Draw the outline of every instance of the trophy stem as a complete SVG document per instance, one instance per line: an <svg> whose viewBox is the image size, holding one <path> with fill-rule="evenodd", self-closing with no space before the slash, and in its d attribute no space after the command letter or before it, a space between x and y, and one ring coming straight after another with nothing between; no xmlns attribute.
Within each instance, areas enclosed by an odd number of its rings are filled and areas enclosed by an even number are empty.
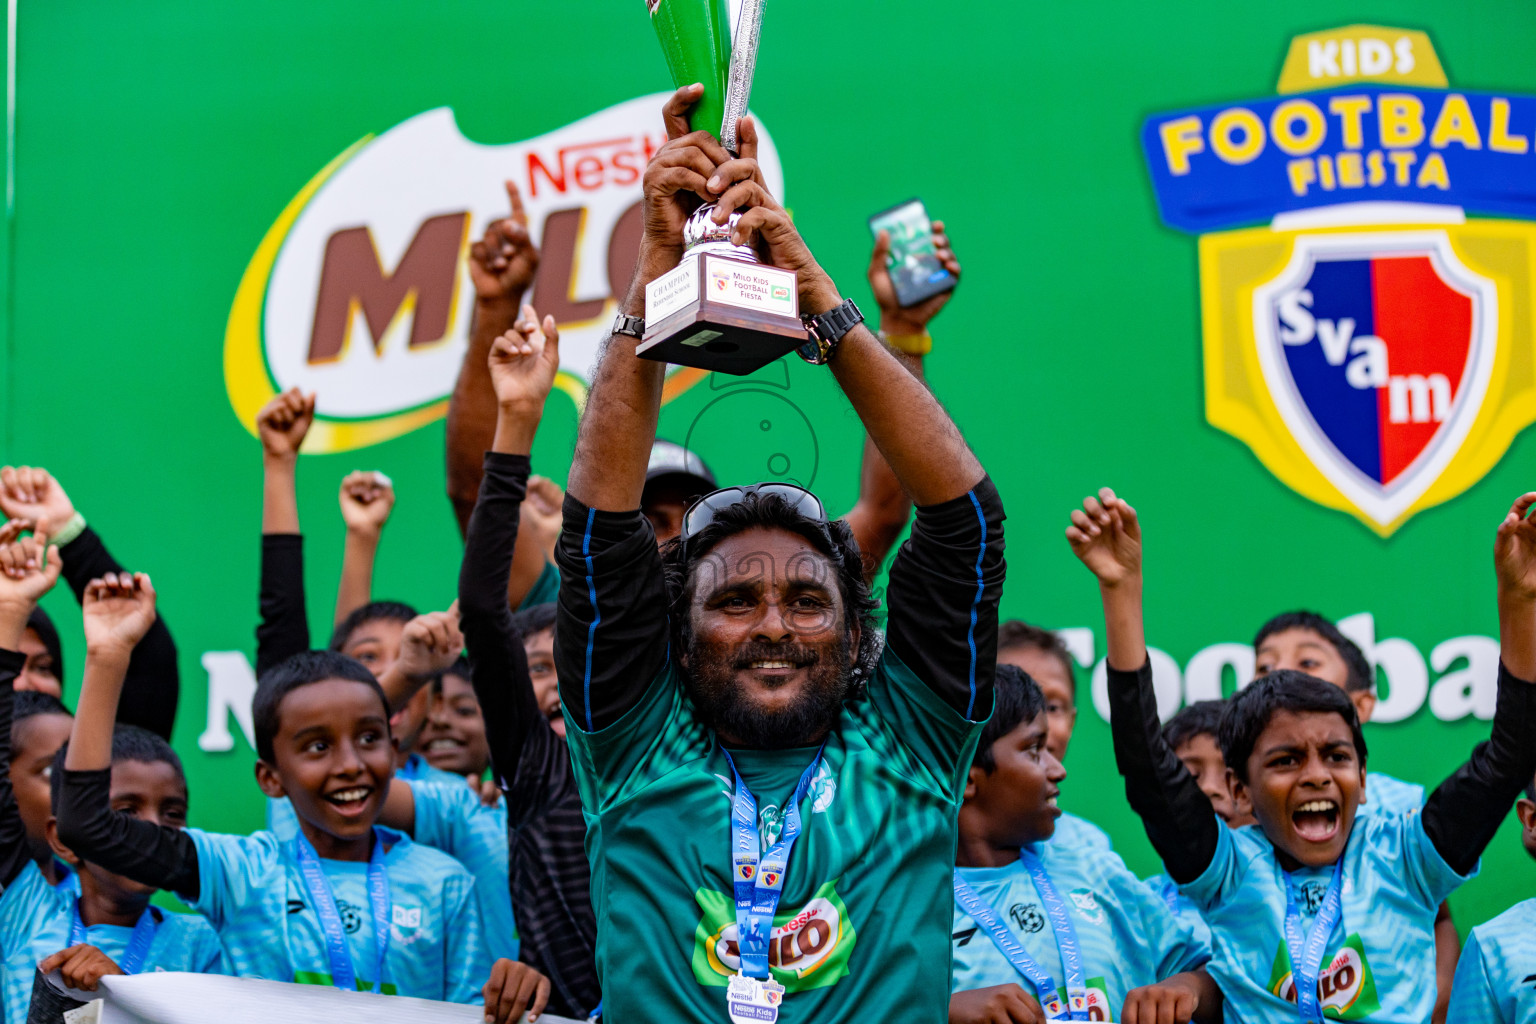
<svg viewBox="0 0 1536 1024"><path fill-rule="evenodd" d="M738 149L737 122L747 111L760 39L764 0L742 0L737 23L734 29L730 62L727 78L724 115L720 136L723 147L735 154Z"/></svg>

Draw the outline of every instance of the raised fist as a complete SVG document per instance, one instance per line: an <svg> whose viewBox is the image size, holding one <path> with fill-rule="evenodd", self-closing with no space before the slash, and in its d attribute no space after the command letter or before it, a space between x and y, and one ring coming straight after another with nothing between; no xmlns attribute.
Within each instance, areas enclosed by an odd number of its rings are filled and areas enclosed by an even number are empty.
<svg viewBox="0 0 1536 1024"><path fill-rule="evenodd" d="M147 573L109 573L87 584L82 601L82 611L88 654L97 656L112 655L128 656L154 623L156 594Z"/></svg>
<svg viewBox="0 0 1536 1024"><path fill-rule="evenodd" d="M388 476L379 471L354 471L344 478L341 485L339 499L343 519L349 532L377 535L388 520L395 500L392 482Z"/></svg>
<svg viewBox="0 0 1536 1024"><path fill-rule="evenodd" d="M502 299L514 302L526 291L536 272L539 261L539 253L529 234L527 218L517 186L511 180L504 182L510 205L510 216L491 222L487 227L482 240L473 244L470 250L469 270L477 297L483 301Z"/></svg>
<svg viewBox="0 0 1536 1024"><path fill-rule="evenodd" d="M32 521L37 531L51 536L64 526L75 514L75 508L62 486L42 467L6 467L0 468L0 511L12 518Z"/></svg>
<svg viewBox="0 0 1536 1024"><path fill-rule="evenodd" d="M1085 497L1082 509L1071 512L1071 524L1065 533L1074 553L1098 579L1102 586L1111 587L1140 577L1142 558L1142 541L1138 518L1134 509L1109 488L1100 488L1098 497Z"/></svg>
<svg viewBox="0 0 1536 1024"><path fill-rule="evenodd" d="M1536 602L1536 520L1527 517L1536 503L1536 490L1518 497L1506 515L1498 530L1495 548L1495 565L1501 594Z"/></svg>
<svg viewBox="0 0 1536 1024"><path fill-rule="evenodd" d="M456 600L447 611L425 613L408 622L402 634L399 658L396 664L397 670L407 678L420 680L435 677L453 665L464 650L464 640L459 628L458 604Z"/></svg>
<svg viewBox="0 0 1536 1024"><path fill-rule="evenodd" d="M275 458L292 459L296 457L314 418L316 395L312 392L307 397L295 387L273 397L258 412L256 423L265 455Z"/></svg>
<svg viewBox="0 0 1536 1024"><path fill-rule="evenodd" d="M18 535L31 528L31 523L21 520L13 520L0 527L0 603L15 617L25 620L37 603L57 582L61 569L61 560L57 546L48 546L46 535L38 534L22 538Z"/></svg>

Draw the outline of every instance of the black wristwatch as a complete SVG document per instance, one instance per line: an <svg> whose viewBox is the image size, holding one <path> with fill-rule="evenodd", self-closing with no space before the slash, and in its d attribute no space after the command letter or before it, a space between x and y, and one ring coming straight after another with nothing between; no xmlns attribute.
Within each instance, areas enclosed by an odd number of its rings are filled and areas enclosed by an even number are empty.
<svg viewBox="0 0 1536 1024"><path fill-rule="evenodd" d="M643 318L629 315L621 312L617 315L611 330L611 334L618 335L624 335L639 339L643 337L645 330L645 322Z"/></svg>
<svg viewBox="0 0 1536 1024"><path fill-rule="evenodd" d="M801 319L810 337L808 341L797 349L798 354L807 362L816 365L824 365L832 358L842 338L855 326L865 320L854 299L846 299L839 306L819 315L803 315Z"/></svg>

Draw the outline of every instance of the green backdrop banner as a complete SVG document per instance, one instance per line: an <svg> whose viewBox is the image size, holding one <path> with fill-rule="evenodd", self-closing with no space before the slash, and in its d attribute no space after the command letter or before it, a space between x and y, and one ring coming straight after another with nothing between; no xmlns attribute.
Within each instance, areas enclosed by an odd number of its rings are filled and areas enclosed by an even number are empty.
<svg viewBox="0 0 1536 1024"><path fill-rule="evenodd" d="M1486 736L1497 650L1490 552L1494 529L1514 495L1536 484L1536 380L1529 223L1481 200L1505 175L1525 176L1536 131L1536 11L1521 3L1299 1L1258 7L1194 0L1172 12L1142 3L971 6L965 16L910 0L871 5L778 0L768 9L752 104L769 134L763 163L823 265L867 310L868 215L917 194L947 224L966 272L956 298L935 324L929 377L1002 489L1011 517L1006 614L1064 630L1083 671L1063 805L1102 824L1138 873L1157 867L1116 776L1095 668L1104 650L1096 588L1062 539L1069 509L1106 483L1138 505L1147 531L1148 621L1163 708L1230 691L1252 671L1246 641L1269 614L1301 606L1336 617L1383 671L1383 703L1369 731L1373 768L1432 786ZM183 689L176 739L192 778L194 824L245 831L262 823L248 737L261 471L250 424L264 397L293 383L318 392L320 420L298 474L314 634L327 636L343 536L335 492L352 468L385 470L400 494L380 552L375 594L440 609L453 598L460 545L444 491L442 411L468 332L464 246L504 209L503 180L522 187L545 258L533 299L563 322L566 369L535 449L536 470L563 480L592 358L633 255L640 168L663 139L657 109L669 77L641 0L568 5L273 0L261 5L13 4L0 456L51 469L121 560L153 573L181 653ZM845 510L855 501L861 430L826 373L794 361L740 379L674 374L661 433L693 446L726 482L792 477ZM1463 931L1536 889L1511 819L1452 906ZM83 658L78 612L62 588L46 602L65 633L73 699ZM1409 338L1417 296L1437 303L1436 330ZM1319 204L1387 198L1431 207L1318 210Z"/></svg>

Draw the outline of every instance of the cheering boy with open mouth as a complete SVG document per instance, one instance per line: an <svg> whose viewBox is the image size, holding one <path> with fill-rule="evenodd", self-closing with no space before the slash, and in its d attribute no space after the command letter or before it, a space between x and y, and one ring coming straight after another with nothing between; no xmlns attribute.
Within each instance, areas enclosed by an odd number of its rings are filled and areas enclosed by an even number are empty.
<svg viewBox="0 0 1536 1024"><path fill-rule="evenodd" d="M1201 910L1213 931L1213 958L1207 968L1224 992L1228 1021L1322 1020L1325 1008L1333 1019L1419 1021L1430 1018L1435 998L1433 925L1439 903L1476 871L1479 856L1536 767L1536 687L1526 680L1536 679L1536 522L1526 521L1536 491L1519 497L1498 529L1495 552L1502 660L1492 738L1430 796L1421 812L1357 817L1366 780L1366 748L1355 707L1339 687L1294 670L1280 670L1255 681L1233 698L1219 725L1220 742L1238 806L1249 806L1259 826L1232 830L1213 813L1210 801L1161 735L1145 642L1142 615L1141 530L1135 511L1106 487L1074 514L1066 535L1074 551L1099 580L1106 618L1111 716L1117 760L1128 794L1169 874Z"/></svg>

